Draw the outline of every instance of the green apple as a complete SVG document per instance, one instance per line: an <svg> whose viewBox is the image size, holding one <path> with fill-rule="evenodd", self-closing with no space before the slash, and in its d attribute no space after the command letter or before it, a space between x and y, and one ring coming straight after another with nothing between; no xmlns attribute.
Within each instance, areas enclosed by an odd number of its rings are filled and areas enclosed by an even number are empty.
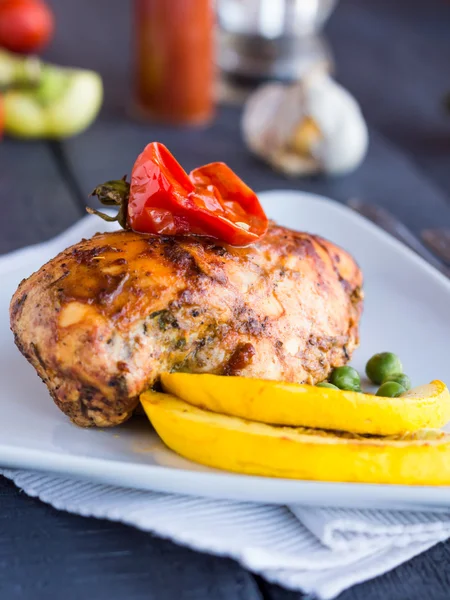
<svg viewBox="0 0 450 600"><path fill-rule="evenodd" d="M95 72L87 70L67 69L44 64L38 86L27 89L10 89L4 95L5 131L9 135L25 138L42 138L59 139L79 134L89 126L95 119L101 107L103 96L103 87L101 77Z"/></svg>
<svg viewBox="0 0 450 600"><path fill-rule="evenodd" d="M41 138L60 139L80 133L92 123L100 109L103 97L103 87L100 75L94 71L65 68L45 63L35 56L27 56L17 55L0 49L0 89L3 93L5 131L10 135L23 138Z"/></svg>

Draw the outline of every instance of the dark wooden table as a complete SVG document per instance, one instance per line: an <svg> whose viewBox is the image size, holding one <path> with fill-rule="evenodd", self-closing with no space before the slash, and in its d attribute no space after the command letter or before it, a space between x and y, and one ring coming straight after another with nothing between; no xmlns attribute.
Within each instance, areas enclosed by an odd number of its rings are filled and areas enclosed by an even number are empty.
<svg viewBox="0 0 450 600"><path fill-rule="evenodd" d="M52 0L58 23L57 35L46 56L57 62L97 68L105 78L106 100L102 116L86 134L64 143L22 143L8 140L0 144L0 199L3 218L0 223L0 253L47 239L63 230L83 215L87 194L97 183L127 172L145 143L157 139L167 144L187 169L212 160L225 160L256 190L291 187L327 194L343 202L354 196L386 206L418 235L425 226L450 226L450 116L444 112L443 97L450 89L450 3L437 0L342 0L326 29L336 57L338 78L358 97L371 128L370 152L363 166L351 176L330 180L286 181L248 155L240 140L238 108L222 108L211 128L201 131L182 131L134 123L126 117L130 56L130 3L119 0ZM94 599L291 600L303 597L267 584L229 560L199 554L125 526L61 513L21 493L9 482L0 478L0 600ZM450 596L450 542L441 544L390 573L343 593L339 600L412 600L426 598L447 600Z"/></svg>

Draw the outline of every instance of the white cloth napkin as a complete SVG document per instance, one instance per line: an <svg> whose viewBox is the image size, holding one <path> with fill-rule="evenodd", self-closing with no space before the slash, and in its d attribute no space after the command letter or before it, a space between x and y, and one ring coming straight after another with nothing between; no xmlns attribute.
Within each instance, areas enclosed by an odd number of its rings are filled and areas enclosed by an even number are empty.
<svg viewBox="0 0 450 600"><path fill-rule="evenodd" d="M450 512L440 513L338 509L324 509L296 506L286 507L206 499L121 488L49 474L15 470L4 470L0 472L31 496L36 497L58 509L86 516L118 521L158 535L194 549L235 559L243 566L272 582L294 590L300 590L322 600L332 599L345 589L384 573L450 536Z"/></svg>

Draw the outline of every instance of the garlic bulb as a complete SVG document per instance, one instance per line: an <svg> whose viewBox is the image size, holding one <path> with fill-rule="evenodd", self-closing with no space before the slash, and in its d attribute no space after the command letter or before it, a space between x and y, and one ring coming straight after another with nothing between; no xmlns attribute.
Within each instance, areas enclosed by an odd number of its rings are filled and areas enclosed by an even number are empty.
<svg viewBox="0 0 450 600"><path fill-rule="evenodd" d="M321 172L333 174L343 174L356 168L364 158L368 144L368 133L366 124L356 100L341 86L322 71L314 73L297 83L287 86L280 83L269 83L256 90L247 100L242 117L242 129L245 142L254 153L265 160L275 168L289 175L303 175Z"/></svg>

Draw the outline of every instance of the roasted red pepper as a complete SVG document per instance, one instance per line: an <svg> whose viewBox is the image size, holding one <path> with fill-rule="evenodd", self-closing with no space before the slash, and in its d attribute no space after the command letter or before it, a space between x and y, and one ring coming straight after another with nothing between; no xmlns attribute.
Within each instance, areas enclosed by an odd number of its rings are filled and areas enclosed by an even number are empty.
<svg viewBox="0 0 450 600"><path fill-rule="evenodd" d="M195 169L188 175L164 145L156 142L148 145L138 158L133 168L129 185L124 181L107 183L95 189L94 192L105 205L121 205L117 219L124 226L139 232L166 235L180 235L193 234L210 236L232 245L245 246L255 242L266 233L268 221L256 195L225 163L212 163Z"/></svg>
<svg viewBox="0 0 450 600"><path fill-rule="evenodd" d="M214 236L233 245L247 245L257 240L267 231L268 219L255 193L224 163L216 162L204 166L191 171L189 177L196 187L196 194L197 202L202 202L206 228L210 231L215 231Z"/></svg>

